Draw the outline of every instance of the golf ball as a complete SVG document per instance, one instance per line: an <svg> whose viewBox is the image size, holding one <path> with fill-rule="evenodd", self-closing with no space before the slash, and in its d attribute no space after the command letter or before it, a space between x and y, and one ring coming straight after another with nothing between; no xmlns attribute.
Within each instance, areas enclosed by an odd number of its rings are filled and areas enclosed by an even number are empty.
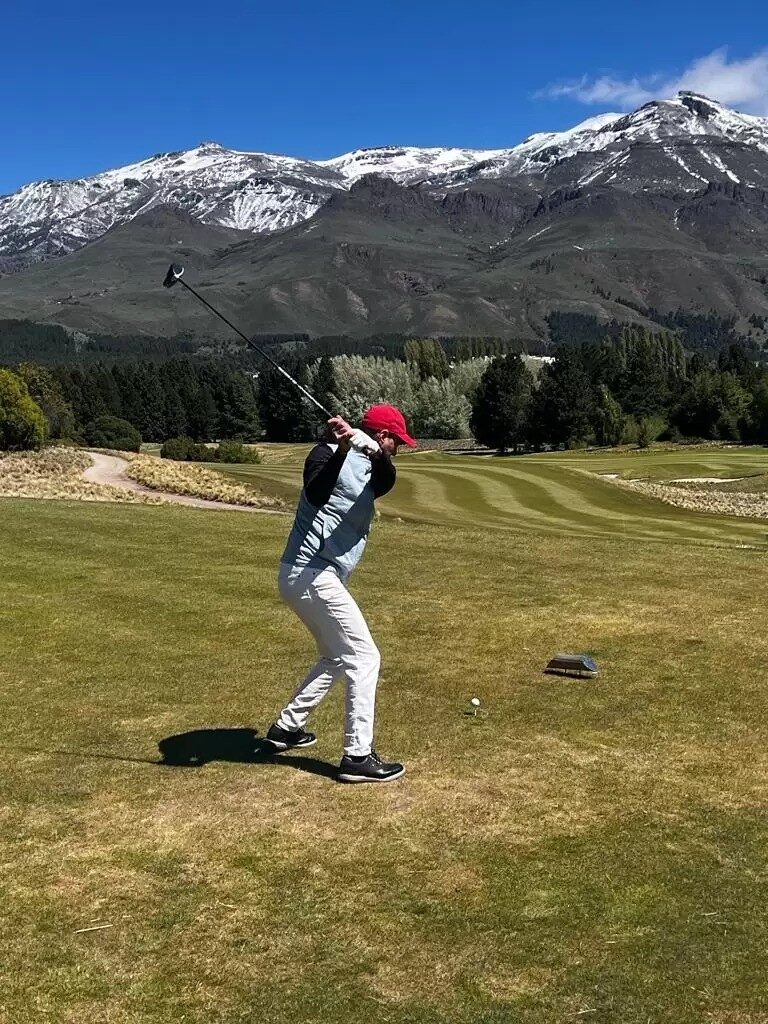
<svg viewBox="0 0 768 1024"><path fill-rule="evenodd" d="M471 705L475 707L479 707L481 702L479 698L475 697L473 697L470 701Z"/></svg>

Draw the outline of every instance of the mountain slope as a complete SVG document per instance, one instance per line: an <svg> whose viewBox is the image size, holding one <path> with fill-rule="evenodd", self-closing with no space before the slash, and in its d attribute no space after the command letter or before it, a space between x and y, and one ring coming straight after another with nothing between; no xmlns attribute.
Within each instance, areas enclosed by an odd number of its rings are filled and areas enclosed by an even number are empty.
<svg viewBox="0 0 768 1024"><path fill-rule="evenodd" d="M697 191L711 180L768 188L768 120L738 113L696 94L681 93L676 99L649 103L629 115L602 114L563 132L535 134L514 147L490 150L402 147L360 150L322 161L230 150L210 141L186 152L164 154L81 180L35 182L0 200L0 269L8 271L74 251L110 230L157 206L172 206L202 221L259 234L283 230L309 219L333 196L371 172L405 184L420 183L439 194L494 180L508 184L514 181L540 193L591 184L615 184L630 191L644 190Z"/></svg>
<svg viewBox="0 0 768 1024"><path fill-rule="evenodd" d="M160 154L147 160L88 178L69 182L45 181L31 184L0 200L0 256L21 265L71 252L101 236L106 231L158 206L175 207L202 222L255 232L281 230L307 218L320 208L332 192L343 187L343 177L316 164L287 157L227 150L215 143L204 143L189 152Z"/></svg>
<svg viewBox="0 0 768 1024"><path fill-rule="evenodd" d="M25 260L36 246L77 245L76 251L0 279L0 317L24 316L78 328L127 333L223 335L227 330L184 293L158 287L170 259L187 263L190 279L209 287L228 312L255 332L482 334L529 337L546 335L545 317L552 308L588 312L604 318L645 318L651 310L716 311L739 318L768 312L768 121L735 112L702 97L682 93L677 99L650 103L629 115L602 115L565 132L536 135L510 150L420 150L408 147L362 151L321 163L228 151L210 144L184 154L170 154L81 183L65 201L51 183L21 204L38 226L37 236L16 225ZM95 241L82 241L89 231L100 232L107 221L113 225ZM87 205L98 183L106 195ZM282 231L258 231L258 226L281 223ZM116 215L112 198L117 193L125 202Z"/></svg>
<svg viewBox="0 0 768 1024"><path fill-rule="evenodd" d="M186 264L188 277L226 313L253 332L473 334L528 338L546 337L546 313L558 309L646 322L647 311L683 308L733 315L768 314L768 193L739 186L711 186L689 195L630 194L611 186L557 191L531 204L479 186L441 199L422 189L370 175L327 203L310 222L266 238L202 224L166 208L145 214L75 254L0 280L0 314L49 320L85 330L227 337L228 330L181 289L163 290L161 280L171 258Z"/></svg>
<svg viewBox="0 0 768 1024"><path fill-rule="evenodd" d="M168 291L160 287L170 262L177 260L189 268L190 277L200 279L226 248L248 236L242 232L216 225L203 225L189 215L171 208L159 207L140 215L129 223L115 227L93 243L62 259L35 265L23 272L0 279L0 307L2 318L24 318L57 323L76 329L118 334L138 333L172 335L189 329L192 324L184 315L177 321Z"/></svg>
<svg viewBox="0 0 768 1024"><path fill-rule="evenodd" d="M674 100L652 101L628 115L605 114L588 120L565 132L535 134L513 149L460 172L433 179L432 183L449 187L484 178L518 178L528 176L540 182L545 189L614 183L632 192L646 188L693 192L709 181L728 181L756 187L768 187L768 119L741 114L705 97L683 91Z"/></svg>

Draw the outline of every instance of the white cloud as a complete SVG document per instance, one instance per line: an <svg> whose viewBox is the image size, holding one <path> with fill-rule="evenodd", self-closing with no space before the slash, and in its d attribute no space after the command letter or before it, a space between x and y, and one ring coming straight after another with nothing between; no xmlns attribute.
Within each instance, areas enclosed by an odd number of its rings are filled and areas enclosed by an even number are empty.
<svg viewBox="0 0 768 1024"><path fill-rule="evenodd" d="M696 60L676 78L666 78L660 74L624 79L607 75L595 78L585 75L578 80L551 84L539 92L536 96L551 98L570 97L588 105L599 104L618 105L626 109L636 107L652 99L673 97L679 90L688 90L700 93L746 112L768 115L768 48L742 60L728 61L727 47L723 47Z"/></svg>

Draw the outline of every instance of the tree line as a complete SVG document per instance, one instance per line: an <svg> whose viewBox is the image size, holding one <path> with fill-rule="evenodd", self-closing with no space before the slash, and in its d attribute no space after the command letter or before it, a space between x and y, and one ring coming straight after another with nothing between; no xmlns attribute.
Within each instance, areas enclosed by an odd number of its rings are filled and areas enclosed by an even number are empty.
<svg viewBox="0 0 768 1024"><path fill-rule="evenodd" d="M228 339L189 336L159 337L144 335L117 335L69 330L57 325L14 319L0 319L0 364L10 366L25 362L87 366L102 362L164 362L174 358L189 358L204 361L217 358L257 371L261 357L236 338ZM287 357L296 357L311 363L325 355L334 356L344 354L403 359L408 344L419 339L411 335L395 333L353 337L344 334L313 337L305 333L269 334L253 334L253 341L279 361ZM510 352L544 352L547 340L527 341L492 336L451 336L438 339L448 358L452 360L494 355Z"/></svg>
<svg viewBox="0 0 768 1024"><path fill-rule="evenodd" d="M738 343L731 343L713 356L697 353L688 356L677 335L625 328L616 339L561 345L551 363L543 367L536 382L519 357L497 357L488 366L475 393L471 422L472 435L483 444L503 450L525 447L637 444L643 447L658 439L676 440L697 439L768 444L768 367L755 363Z"/></svg>
<svg viewBox="0 0 768 1024"><path fill-rule="evenodd" d="M142 334L116 336L99 332L70 330L54 324L40 324L28 320L0 319L0 364L9 366L24 362L76 365L139 361L161 363L174 358L198 359L204 362L216 358L257 372L261 358L235 338L226 339L198 336L155 337ZM442 336L436 339L450 362L514 353L546 355L562 344L598 343L607 337L615 339L634 324L613 320L603 323L593 314L553 311L546 316L546 328L538 339L517 339L506 336L466 335ZM752 315L747 320L746 334L738 332L735 317L682 310L664 312L624 302L629 307L661 328L676 332L687 351L714 354L733 342L742 346L758 360L764 357L768 318ZM407 348L420 338L402 333L378 333L363 338L341 334L314 337L306 333L263 333L253 335L253 340L277 359L296 358L312 364L323 356L356 355L407 361Z"/></svg>
<svg viewBox="0 0 768 1024"><path fill-rule="evenodd" d="M457 359L436 339L408 339L398 360L374 355L323 355L310 361L289 354L284 367L330 410L357 424L368 406L381 401L399 405L419 438L474 438L499 450L523 447L646 444L658 438L693 438L768 443L768 370L742 345L733 341L716 352L687 352L677 332L625 327L600 339L560 344L548 360L514 352ZM137 447L142 440L161 443L179 437L199 444L214 441L309 441L323 432L323 420L283 375L262 361L258 372L222 359L175 358L170 360L47 366L26 362L3 372L0 405L0 448L39 444L46 438L71 440L100 447ZM27 437L16 421L27 423L32 433Z"/></svg>
<svg viewBox="0 0 768 1024"><path fill-rule="evenodd" d="M34 430L35 444L13 445L0 426L0 447L37 447L44 439L73 441L99 447L137 449L141 441L161 442L174 437L187 437L202 442L213 440L257 440L260 435L257 389L252 372L217 361L174 359L161 363L146 362L49 367L25 362L2 372L7 392L5 406L0 396L0 424L11 421L11 408L19 408L18 389L39 409L45 428Z"/></svg>

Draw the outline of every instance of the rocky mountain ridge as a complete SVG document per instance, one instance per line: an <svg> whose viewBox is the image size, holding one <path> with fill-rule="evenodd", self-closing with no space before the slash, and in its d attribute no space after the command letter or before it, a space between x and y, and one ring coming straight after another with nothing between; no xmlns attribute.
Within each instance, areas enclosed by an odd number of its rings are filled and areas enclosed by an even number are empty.
<svg viewBox="0 0 768 1024"><path fill-rule="evenodd" d="M440 196L476 185L512 186L539 197L557 189L609 183L628 191L649 190L695 192L712 180L768 189L768 119L741 114L704 97L684 92L673 100L654 101L629 114L601 114L566 131L537 134L510 148L490 150L447 148L389 147L360 150L327 160L316 161L255 152L239 152L208 141L189 151L162 154L93 176L71 181L38 180L0 199L0 270L8 271L73 252L102 236L105 232L158 206L174 207L204 223L261 235L288 229L311 218L334 195L345 192L361 177L374 172L406 186L415 184Z"/></svg>

